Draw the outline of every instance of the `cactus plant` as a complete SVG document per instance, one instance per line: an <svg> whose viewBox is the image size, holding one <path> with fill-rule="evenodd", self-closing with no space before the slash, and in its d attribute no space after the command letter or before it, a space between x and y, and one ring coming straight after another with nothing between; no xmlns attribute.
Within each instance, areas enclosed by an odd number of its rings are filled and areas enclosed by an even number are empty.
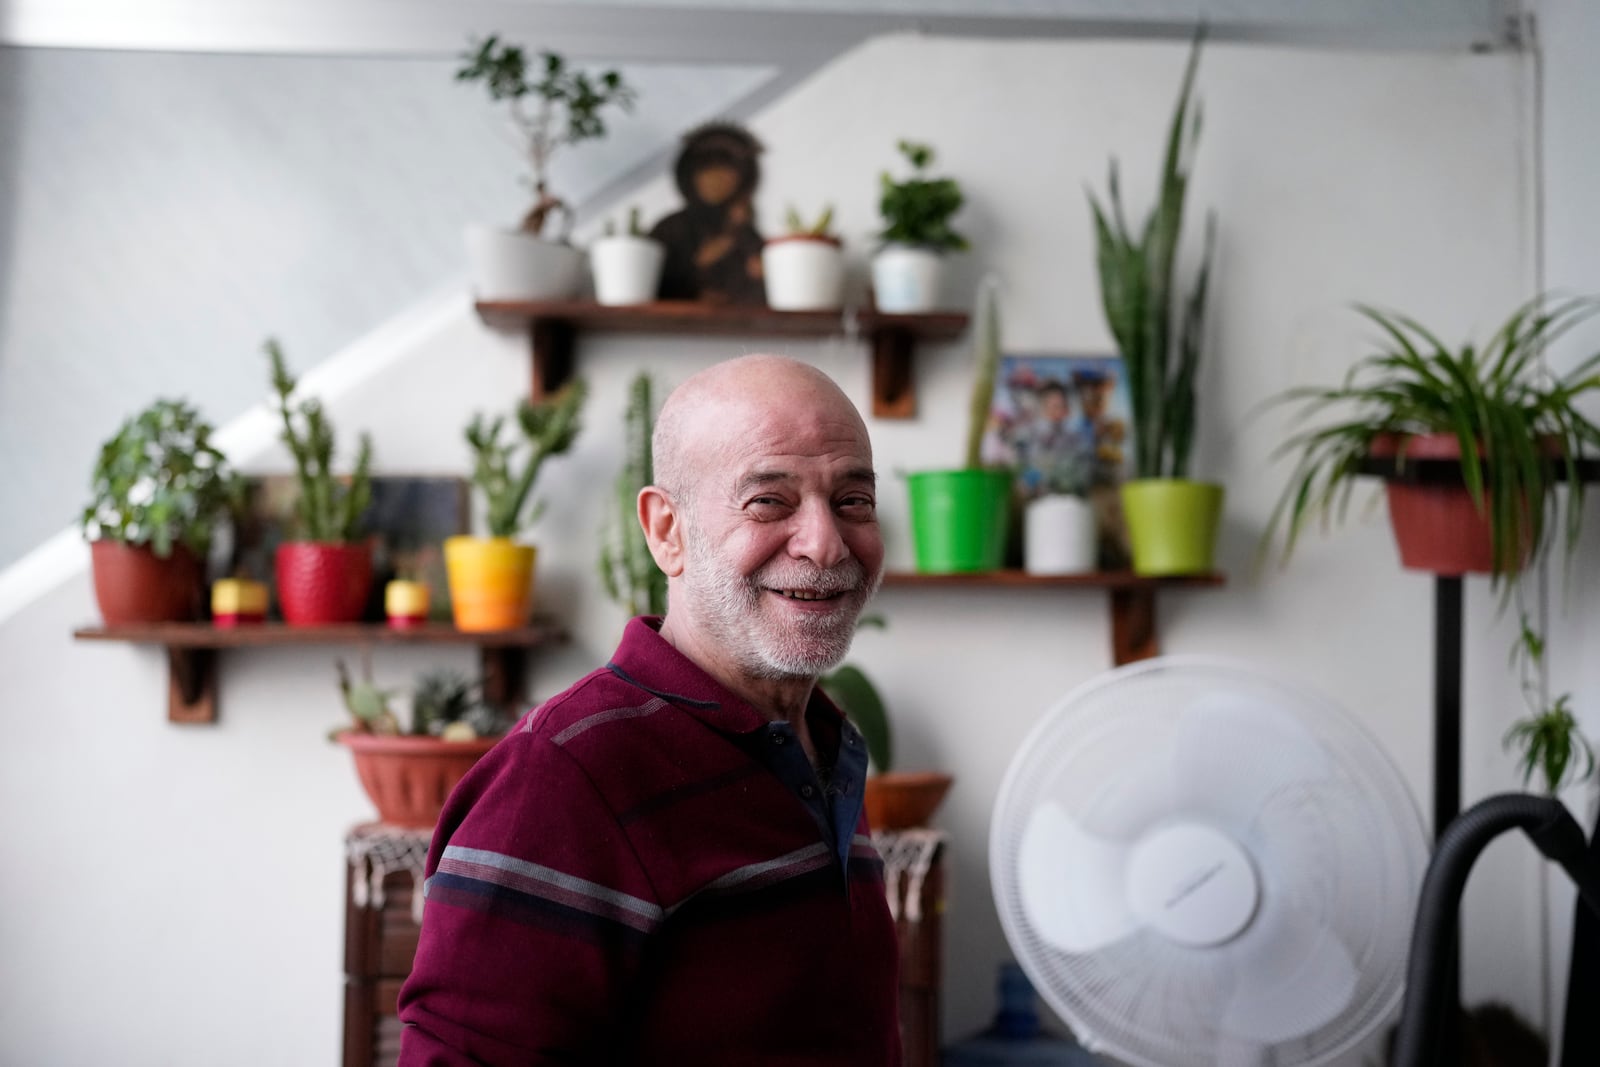
<svg viewBox="0 0 1600 1067"><path fill-rule="evenodd" d="M487 421L482 413L475 414L464 434L474 453L473 484L483 493L487 507L487 522L491 537L512 537L538 517L537 507L524 519L532 489L545 458L569 451L580 429L579 415L588 391L582 379L574 379L560 390L539 402L523 401L516 411L525 453L515 441L500 441L505 421L503 415ZM520 460L520 470L513 469Z"/></svg>
<svg viewBox="0 0 1600 1067"><path fill-rule="evenodd" d="M280 345L272 338L264 344L272 366L272 383L276 396L276 408L283 425L282 439L294 458L299 494L295 504L300 536L307 541L348 543L357 540L358 525L371 500L370 466L372 449L369 435L360 435L356 463L347 484L334 475L332 468L336 445L335 433L318 400L310 397L291 408L291 399L297 383L288 373Z"/></svg>
<svg viewBox="0 0 1600 1067"><path fill-rule="evenodd" d="M639 491L653 481L652 435L653 431L652 382L648 372L642 372L632 381L625 416L625 452L623 466L615 480L612 504L606 527L602 533L598 568L607 594L633 615L660 615L666 613L666 578L653 559L636 516L636 502Z"/></svg>

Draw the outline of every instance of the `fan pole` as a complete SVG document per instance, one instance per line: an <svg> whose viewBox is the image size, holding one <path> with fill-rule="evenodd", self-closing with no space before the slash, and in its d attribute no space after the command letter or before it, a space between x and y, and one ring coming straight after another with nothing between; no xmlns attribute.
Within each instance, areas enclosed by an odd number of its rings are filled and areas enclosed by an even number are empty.
<svg viewBox="0 0 1600 1067"><path fill-rule="evenodd" d="M1436 846L1460 812L1462 625L1463 582L1460 575L1435 575L1434 778L1433 825ZM1460 1064L1462 1051L1460 983L1460 917L1454 916L1436 976L1440 986L1438 997L1443 1006L1437 1032L1439 1039L1436 1057L1431 1062L1442 1065Z"/></svg>
<svg viewBox="0 0 1600 1067"><path fill-rule="evenodd" d="M1460 811L1462 625L1462 580L1460 576L1436 575L1435 587L1434 774L1433 829L1436 842Z"/></svg>

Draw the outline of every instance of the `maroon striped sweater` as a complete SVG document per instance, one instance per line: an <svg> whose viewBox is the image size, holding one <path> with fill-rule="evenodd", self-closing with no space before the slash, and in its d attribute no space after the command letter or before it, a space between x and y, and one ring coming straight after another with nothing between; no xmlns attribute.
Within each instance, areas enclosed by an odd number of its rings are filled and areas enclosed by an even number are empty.
<svg viewBox="0 0 1600 1067"><path fill-rule="evenodd" d="M787 723L773 723L728 692L659 636L655 620L634 619L611 662L535 710L462 780L443 811L428 858L424 923L414 968L400 995L402 1066L579 1063L687 1065L898 1065L896 936L861 804L866 757L860 736L819 692L807 710L808 724L829 774L816 775Z"/></svg>

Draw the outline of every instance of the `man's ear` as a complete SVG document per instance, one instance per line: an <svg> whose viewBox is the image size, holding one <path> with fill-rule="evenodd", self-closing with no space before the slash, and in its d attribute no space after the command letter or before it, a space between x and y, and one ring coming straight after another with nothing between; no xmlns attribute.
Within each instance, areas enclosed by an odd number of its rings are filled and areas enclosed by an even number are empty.
<svg viewBox="0 0 1600 1067"><path fill-rule="evenodd" d="M684 551L682 518L671 496L664 490L655 486L647 486L639 492L637 499L637 513L649 550L658 566L668 578L678 577L684 570Z"/></svg>

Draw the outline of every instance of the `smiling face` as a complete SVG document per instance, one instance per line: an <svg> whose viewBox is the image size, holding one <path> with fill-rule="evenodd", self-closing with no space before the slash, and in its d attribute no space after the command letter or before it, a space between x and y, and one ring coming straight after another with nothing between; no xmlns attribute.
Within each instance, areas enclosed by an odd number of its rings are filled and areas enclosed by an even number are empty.
<svg viewBox="0 0 1600 1067"><path fill-rule="evenodd" d="M834 384L812 368L771 357L750 357L704 383L712 387L703 398L690 393L691 408L663 412L663 423L678 455L663 457L663 481L676 481L675 491L659 496L653 510L641 498L641 513L651 534L651 515L670 511L672 522L659 548L653 535L651 548L669 576L669 616L663 632L712 675L732 681L811 680L838 663L848 651L857 619L882 578L883 545L876 515L876 490L870 443L858 413Z"/></svg>

